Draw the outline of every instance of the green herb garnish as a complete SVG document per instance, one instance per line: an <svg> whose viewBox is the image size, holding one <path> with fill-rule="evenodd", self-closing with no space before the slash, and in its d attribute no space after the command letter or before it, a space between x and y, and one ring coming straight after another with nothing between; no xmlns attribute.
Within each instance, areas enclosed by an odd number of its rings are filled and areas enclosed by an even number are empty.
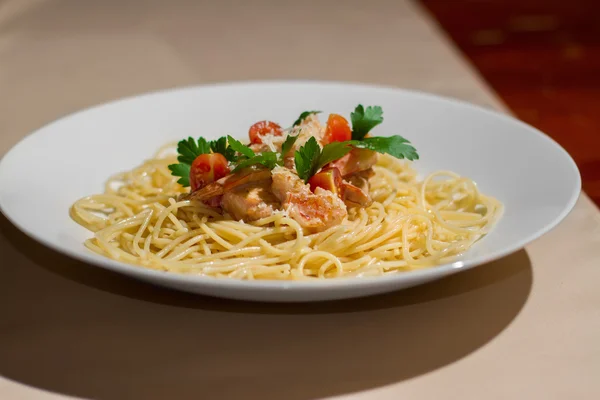
<svg viewBox="0 0 600 400"><path fill-rule="evenodd" d="M330 143L321 148L316 139L312 137L294 153L294 158L296 170L300 178L306 182L324 166L346 155L354 148L368 149L380 153L385 153L399 159L418 160L419 156L416 150L407 139L397 135L388 137L365 137L373 128L383 122L383 109L379 106L369 106L365 108L359 104L351 114L352 130L352 140L341 142ZM192 162L201 154L220 153L231 163L235 165L233 172L256 165L261 165L269 169L284 164L283 160L286 154L290 152L299 137L288 135L282 146L281 153L269 151L257 154L248 146L243 144L231 136L223 137L213 141L207 141L202 137L196 140L190 137L179 142L177 147L179 164L173 164L168 166L173 175L179 177L178 183L184 186L189 186L189 176ZM319 113L322 111L304 111L292 126L297 126L310 115Z"/></svg>
<svg viewBox="0 0 600 400"><path fill-rule="evenodd" d="M234 151L239 153L248 158L251 158L255 156L255 154L253 150L249 147L241 143L241 142L230 136L227 137L227 138L229 145Z"/></svg>
<svg viewBox="0 0 600 400"><path fill-rule="evenodd" d="M236 142L241 146L248 149L254 155L251 149L248 148L229 136L229 137L222 137L216 140L208 141L202 137L196 140L191 137L180 141L177 146L179 164L172 164L168 166L173 176L179 177L178 183L185 187L190 186L189 177L191 166L194 160L199 156L203 154L218 153L222 154L229 162L237 162L239 157L236 154L237 148L228 143L228 138Z"/></svg>
<svg viewBox="0 0 600 400"><path fill-rule="evenodd" d="M256 165L261 165L269 169L273 169L276 165L281 165L281 160L279 154L275 152L268 151L258 154L253 157L240 162L235 168L232 172L236 172L245 168Z"/></svg>
<svg viewBox="0 0 600 400"><path fill-rule="evenodd" d="M190 137L187 139L185 139L178 142L177 150L179 154L178 158L178 162L191 165L195 158L202 154L207 154L211 152L210 145L204 138L200 137L197 141Z"/></svg>
<svg viewBox="0 0 600 400"><path fill-rule="evenodd" d="M361 140L376 126L383 122L383 109L379 106L369 106L365 109L360 103L351 114L352 130L352 140Z"/></svg>
<svg viewBox="0 0 600 400"><path fill-rule="evenodd" d="M354 147L367 149L375 151L379 153L386 153L394 157L399 159L418 160L419 158L418 154L415 148L410 144L408 140L398 135L387 137L375 137L365 138L360 141L351 141Z"/></svg>
<svg viewBox="0 0 600 400"><path fill-rule="evenodd" d="M288 135L286 139L282 145L281 155L284 156L290 151L298 138L298 134L297 136Z"/></svg>
<svg viewBox="0 0 600 400"><path fill-rule="evenodd" d="M369 106L365 108L359 104L351 114L352 128L352 140L341 142L334 142L324 146L322 151L315 139L311 137L295 154L295 162L298 175L306 182L325 165L342 157L355 148L360 148L388 154L400 159L417 160L419 156L415 148L410 144L408 140L398 135L387 137L365 137L373 128L383 122L383 109L379 106Z"/></svg>
<svg viewBox="0 0 600 400"><path fill-rule="evenodd" d="M306 182L320 169L325 165L332 161L336 160L342 157L352 150L351 142L335 142L325 145L322 150L314 137L311 137L300 149L295 152L295 164L297 172L300 178Z"/></svg>
<svg viewBox="0 0 600 400"><path fill-rule="evenodd" d="M177 182L184 187L190 186L189 178L191 166L191 164L183 163L176 164L172 164L168 166L168 167L171 172L173 176L179 177Z"/></svg>
<svg viewBox="0 0 600 400"><path fill-rule="evenodd" d="M233 162L237 161L236 151L228 144L228 137L220 137L219 139L209 142L211 149L213 153L219 153L223 155L229 162Z"/></svg>

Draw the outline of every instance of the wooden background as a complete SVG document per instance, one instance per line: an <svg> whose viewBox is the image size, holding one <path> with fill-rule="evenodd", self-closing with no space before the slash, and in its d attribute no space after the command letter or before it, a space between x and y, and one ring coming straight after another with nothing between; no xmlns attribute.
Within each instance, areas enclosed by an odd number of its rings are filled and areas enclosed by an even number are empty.
<svg viewBox="0 0 600 400"><path fill-rule="evenodd" d="M600 206L600 0L420 0L515 114L521 119L547 133L562 145L575 159L581 171L584 189L596 204Z"/></svg>

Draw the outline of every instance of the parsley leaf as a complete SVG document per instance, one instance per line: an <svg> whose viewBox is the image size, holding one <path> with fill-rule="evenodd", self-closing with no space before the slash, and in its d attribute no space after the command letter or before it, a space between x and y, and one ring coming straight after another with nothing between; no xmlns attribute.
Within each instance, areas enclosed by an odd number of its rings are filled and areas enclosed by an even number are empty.
<svg viewBox="0 0 600 400"><path fill-rule="evenodd" d="M352 140L361 140L376 126L383 122L383 109L379 106L369 106L365 109L360 103L351 114L352 128Z"/></svg>
<svg viewBox="0 0 600 400"><path fill-rule="evenodd" d="M240 153L245 156L249 158L251 158L255 157L255 154L253 150L247 146L241 143L241 142L230 136L226 136L229 143L229 146L235 151Z"/></svg>
<svg viewBox="0 0 600 400"><path fill-rule="evenodd" d="M366 138L360 141L356 140L341 142L333 142L326 145L321 149L313 136L295 154L295 161L296 169L300 178L306 182L325 165L346 155L354 148L368 149L380 153L387 153L398 159L419 160L417 150L403 137L397 135L389 137L376 137Z"/></svg>
<svg viewBox="0 0 600 400"><path fill-rule="evenodd" d="M353 141L339 142L335 142L325 145L322 150L313 136L295 153L295 161L296 169L300 178L306 182L320 169L327 164L344 156L352 150Z"/></svg>
<svg viewBox="0 0 600 400"><path fill-rule="evenodd" d="M345 142L333 142L328 144L323 147L322 152L319 158L318 166L317 170L321 168L327 164L340 158L344 156L352 150L352 146L356 141L347 141Z"/></svg>
<svg viewBox="0 0 600 400"><path fill-rule="evenodd" d="M178 143L177 150L179 154L178 161L182 163L189 164L191 165L196 157L202 154L206 154L210 153L210 145L204 138L200 137L197 141L190 137L188 139L184 139Z"/></svg>
<svg viewBox="0 0 600 400"><path fill-rule="evenodd" d="M282 145L282 149L281 152L282 156L285 156L292 148L298 138L298 134L297 136L288 135L286 139Z"/></svg>
<svg viewBox="0 0 600 400"><path fill-rule="evenodd" d="M185 187L190 186L189 178L191 165L184 163L180 163L178 164L172 164L168 166L168 167L174 177L175 176L180 177L177 182Z"/></svg>
<svg viewBox="0 0 600 400"><path fill-rule="evenodd" d="M179 155L177 159L180 164L172 164L168 166L173 176L179 177L178 183L185 187L190 186L189 177L191 165L198 156L202 154L207 154L211 152L211 144L201 137L197 141L191 137L188 137L188 139L184 139L178 142L177 149Z"/></svg>
<svg viewBox="0 0 600 400"><path fill-rule="evenodd" d="M189 175L192 163L198 156L203 154L218 153L222 154L230 163L238 160L234 150L227 145L227 138L223 137L209 142L201 136L197 141L190 137L180 141L177 146L179 164L173 164L168 166L173 176L179 177L178 183L185 187L190 185L189 180Z"/></svg>
<svg viewBox="0 0 600 400"><path fill-rule="evenodd" d="M312 114L317 114L322 112L323 111L319 111L313 110L315 111L306 111L302 112L298 118L293 124L293 126L295 126L300 125L305 118Z"/></svg>
<svg viewBox="0 0 600 400"><path fill-rule="evenodd" d="M296 169L299 176L302 179L306 182L316 172L317 168L318 160L321 154L321 149L318 143L314 137L311 137L300 149L295 152L294 156Z"/></svg>
<svg viewBox="0 0 600 400"><path fill-rule="evenodd" d="M242 169L255 165L262 165L268 169L272 169L279 164L279 154L275 152L267 151L246 160L241 161L232 172L236 172Z"/></svg>
<svg viewBox="0 0 600 400"><path fill-rule="evenodd" d="M387 137L375 137L365 138L361 141L353 141L352 145L358 148L370 149L379 153L386 153L391 155L396 158L401 159L405 158L409 160L418 160L419 158L418 154L415 148L410 144L408 140L398 135Z"/></svg>
<svg viewBox="0 0 600 400"><path fill-rule="evenodd" d="M219 139L208 142L213 153L219 153L223 155L229 162L233 162L237 160L237 157L234 150L229 146L227 144L227 137L220 137Z"/></svg>

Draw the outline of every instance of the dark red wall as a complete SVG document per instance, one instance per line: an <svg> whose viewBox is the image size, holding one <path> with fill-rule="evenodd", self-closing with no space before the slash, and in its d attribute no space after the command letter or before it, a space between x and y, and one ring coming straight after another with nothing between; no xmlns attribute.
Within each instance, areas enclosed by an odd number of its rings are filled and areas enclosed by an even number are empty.
<svg viewBox="0 0 600 400"><path fill-rule="evenodd" d="M583 176L584 188L596 203L600 205L600 0L420 0L426 9L433 15L480 72L518 117L549 134L572 154L579 166Z"/></svg>

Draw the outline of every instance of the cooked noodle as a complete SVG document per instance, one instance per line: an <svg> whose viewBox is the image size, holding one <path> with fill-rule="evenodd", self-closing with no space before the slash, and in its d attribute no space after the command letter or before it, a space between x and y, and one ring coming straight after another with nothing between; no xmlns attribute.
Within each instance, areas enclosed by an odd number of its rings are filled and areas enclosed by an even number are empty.
<svg viewBox="0 0 600 400"><path fill-rule="evenodd" d="M495 199L480 193L472 180L448 171L435 172L419 182L409 163L387 156L380 156L370 183L373 204L365 208L351 208L342 224L318 233L306 233L298 223L281 211L269 217L250 223L232 220L227 214L223 215L199 202L179 199L188 191L176 183L167 166L177 161L167 145L152 159L132 170L112 177L107 183L104 194L93 195L79 200L70 208L71 216L79 224L94 232L94 237L84 243L94 252L120 261L154 269L218 277L246 279L278 279L289 280L380 275L434 266L464 252L489 231L502 213L502 204Z"/></svg>

